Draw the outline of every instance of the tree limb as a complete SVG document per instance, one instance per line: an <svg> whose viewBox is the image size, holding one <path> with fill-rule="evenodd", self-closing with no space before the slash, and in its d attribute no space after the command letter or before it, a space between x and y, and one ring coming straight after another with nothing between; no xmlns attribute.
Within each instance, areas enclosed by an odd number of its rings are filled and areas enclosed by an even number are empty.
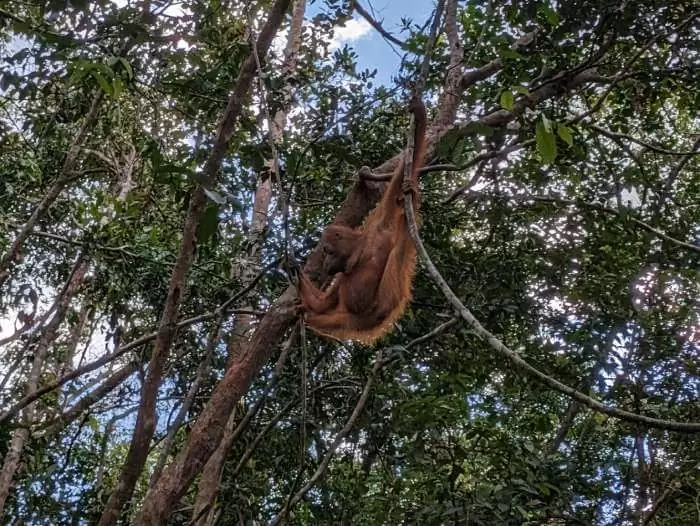
<svg viewBox="0 0 700 526"><path fill-rule="evenodd" d="M360 15L376 30L380 33L382 37L403 49L406 49L406 43L395 37L393 35L383 28L382 24L371 16L369 12L366 11L357 0L352 0L352 6L356 12Z"/></svg>
<svg viewBox="0 0 700 526"><path fill-rule="evenodd" d="M676 156L689 156L698 155L700 154L697 150L681 151L674 151L654 145L626 134L610 131L598 126L594 124L590 124L589 127L593 130L611 139L624 139L637 144L655 152L665 155Z"/></svg>

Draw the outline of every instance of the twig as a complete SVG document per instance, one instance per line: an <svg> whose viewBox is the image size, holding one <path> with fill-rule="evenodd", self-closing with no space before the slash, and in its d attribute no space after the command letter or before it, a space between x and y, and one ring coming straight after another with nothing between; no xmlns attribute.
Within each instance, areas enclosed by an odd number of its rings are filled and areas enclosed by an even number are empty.
<svg viewBox="0 0 700 526"><path fill-rule="evenodd" d="M352 1L352 5L357 13L362 16L365 20L387 40L403 49L406 49L406 44L394 36L383 28L382 24L372 17L360 4L357 0Z"/></svg>
<svg viewBox="0 0 700 526"><path fill-rule="evenodd" d="M429 69L433 51L437 40L439 29L445 5L445 0L438 0L433 17L429 37L427 41L416 87L415 88L416 96L422 97L422 94Z"/></svg>
<svg viewBox="0 0 700 526"><path fill-rule="evenodd" d="M405 346L407 349L413 346L423 342L428 341L440 335L457 324L460 318L455 316L449 320L441 324L433 329L427 333L415 339L410 342Z"/></svg>
<svg viewBox="0 0 700 526"><path fill-rule="evenodd" d="M593 130L611 139L625 139L629 141L661 154L673 156L687 156L700 155L700 152L693 150L676 152L662 147L656 146L644 141L622 133L610 131L590 123L589 127Z"/></svg>
<svg viewBox="0 0 700 526"><path fill-rule="evenodd" d="M123 247L113 247L104 245L88 243L76 240L63 236L43 231L33 230L30 235L49 239L73 246L84 248L95 248L107 252L119 253L132 258L145 260L154 263L172 266L175 262L166 261L162 261L132 252ZM8 223L9 228L21 229L23 226L13 223Z"/></svg>

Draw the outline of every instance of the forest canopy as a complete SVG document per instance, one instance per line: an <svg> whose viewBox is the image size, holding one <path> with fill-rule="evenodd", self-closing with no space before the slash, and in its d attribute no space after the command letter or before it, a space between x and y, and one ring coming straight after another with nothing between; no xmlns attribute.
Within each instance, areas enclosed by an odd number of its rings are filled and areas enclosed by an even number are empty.
<svg viewBox="0 0 700 526"><path fill-rule="evenodd" d="M696 526L700 520L700 12L695 1L655 2L418 0L411 2L340 1L5 0L0 5L0 513L4 524L374 525L378 524ZM420 171L420 219L414 220L413 197L402 203L418 255L411 302L386 335L371 345L323 337L306 326L296 290L301 272L320 287L349 272L320 238L329 226L357 229L376 205L399 162L413 147L409 97L424 100L429 120L426 158Z"/></svg>

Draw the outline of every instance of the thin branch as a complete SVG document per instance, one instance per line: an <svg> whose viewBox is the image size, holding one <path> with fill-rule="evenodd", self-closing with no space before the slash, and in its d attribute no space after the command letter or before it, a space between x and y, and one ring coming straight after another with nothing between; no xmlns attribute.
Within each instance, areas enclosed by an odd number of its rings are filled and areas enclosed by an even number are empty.
<svg viewBox="0 0 700 526"><path fill-rule="evenodd" d="M406 345L407 349L413 346L433 339L440 335L454 326L458 323L459 317L456 316L441 324L433 329L427 333L413 340Z"/></svg>
<svg viewBox="0 0 700 526"><path fill-rule="evenodd" d="M460 166L452 164L443 164L427 165L422 167L417 171L421 174L442 171L461 171L469 167L471 163L466 164L468 165ZM393 172L373 173L368 169L368 171L360 171L358 175L362 180L380 182L388 181L393 177ZM323 201L318 204L323 204Z"/></svg>
<svg viewBox="0 0 700 526"><path fill-rule="evenodd" d="M87 394L78 401L70 408L51 421L49 426L43 434L43 438L47 440L74 421L94 404L101 400L108 394L119 386L135 372L139 366L139 362L134 360L118 370L103 381L93 390ZM135 406L132 410L136 410Z"/></svg>
<svg viewBox="0 0 700 526"><path fill-rule="evenodd" d="M218 319L209 332L205 355L199 365L194 379L190 385L176 416L173 422L170 426L163 441L160 454L157 460L149 481L149 488L155 485L165 467L173 447L177 433L183 424L187 415L191 408L199 389L210 369L214 350L221 337L221 326L224 320L222 315Z"/></svg>
<svg viewBox="0 0 700 526"><path fill-rule="evenodd" d="M174 266L174 262L170 261L162 261L130 251L123 247L114 247L97 244L87 243L44 231L32 230L29 235L44 238L85 249L92 248L107 252L111 252L118 253L131 258L139 259L162 265ZM13 223L8 223L9 228L21 229L23 226Z"/></svg>
<svg viewBox="0 0 700 526"><path fill-rule="evenodd" d="M468 71L461 77L461 87L463 91L476 83L489 77L499 71L503 67L502 58L496 58L479 68ZM525 34L516 40L510 48L512 51L517 51L523 47L528 45L533 41L539 31L537 29L533 31Z"/></svg>
<svg viewBox="0 0 700 526"><path fill-rule="evenodd" d="M481 31L476 41L471 47L471 51L465 60L465 64L470 64L482 45L484 41L489 24L494 11L494 0L489 0L485 9L485 19L482 23ZM458 37L456 20L457 18L457 0L449 0L447 11L447 31L450 48L453 48L453 43L457 37L456 42L459 42ZM518 41L516 41L515 46L519 46ZM452 58L455 58L455 55L451 54Z"/></svg>
<svg viewBox="0 0 700 526"><path fill-rule="evenodd" d="M433 51L438 38L439 30L445 6L445 0L438 0L434 13L429 35L428 40L425 47L423 60L421 66L415 90L418 97L422 97L422 94L428 74Z"/></svg>
<svg viewBox="0 0 700 526"><path fill-rule="evenodd" d="M410 192L405 195L405 209L410 233L420 257L431 275L449 302L457 312L476 333L485 342L500 355L509 361L512 365L528 374L547 386L559 392L575 399L592 409L616 418L656 428L691 433L700 433L700 423L690 423L658 419L607 406L596 400L570 387L547 375L531 365L486 329L480 323L453 292L431 260L419 236L414 213L412 196Z"/></svg>
<svg viewBox="0 0 700 526"><path fill-rule="evenodd" d="M667 182L661 184L662 188L659 192L659 200L664 200L666 195L670 192L672 188L686 164L690 161L691 157L687 156L681 159L676 166L672 168L666 181ZM692 147L692 151L697 152L700 147L700 136L699 134ZM661 202L658 208L657 215L661 212L662 209Z"/></svg>
<svg viewBox="0 0 700 526"><path fill-rule="evenodd" d="M653 520L667 500L669 499L671 495L679 489L680 485L679 481L675 481L667 487L666 487L658 499L653 503L652 507L649 512L645 514L641 521L641 526L647 526Z"/></svg>
<svg viewBox="0 0 700 526"><path fill-rule="evenodd" d="M476 134L479 128L475 125L480 124L492 127L505 125L524 113L528 109L545 100L557 95L560 90L570 91L594 81L598 78L595 68L587 68L569 79L562 79L561 83L547 84L536 90L532 91L528 95L517 99L511 110L500 109L478 119L470 120L457 124L453 129L459 137Z"/></svg>
<svg viewBox="0 0 700 526"><path fill-rule="evenodd" d="M351 1L353 9L366 20L374 29L380 33L382 37L403 49L406 49L406 44L384 29L381 23L372 17L371 14L366 11L357 0Z"/></svg>
<svg viewBox="0 0 700 526"><path fill-rule="evenodd" d="M530 146L535 143L535 139L530 139L525 141L513 143L499 150L493 150L483 153L477 155L471 159L464 165L459 167L458 170L461 171L465 170L483 161L491 159L502 158L513 152ZM469 190L469 189L473 184L471 181L468 185L463 186L454 191L443 201L443 205L449 204Z"/></svg>
<svg viewBox="0 0 700 526"><path fill-rule="evenodd" d="M287 403L268 423L258 434L248 447L237 463L232 475L234 479L252 455L258 445L266 435L277 423L299 400L295 399ZM415 339L404 346L403 349L408 349L418 344L435 338L454 326L459 321L459 317L455 317L436 327L426 334ZM246 415L237 428L236 431L242 426L246 420L250 421L259 408L255 407L248 411ZM323 385L311 390L310 395L324 389L328 389L328 385ZM310 368L306 376L310 376L319 361L316 361ZM378 367L382 367L388 362L390 357L386 356ZM268 390L266 389L261 398L267 395ZM390 348L385 351L390 351Z"/></svg>
<svg viewBox="0 0 700 526"><path fill-rule="evenodd" d="M639 155L638 155L632 150L628 144L624 142L621 138L611 137L609 138L620 148L628 154L628 155L637 165L643 178L646 180L646 170L643 162ZM596 141L600 145L600 141Z"/></svg>
<svg viewBox="0 0 700 526"><path fill-rule="evenodd" d="M589 127L593 130L611 139L624 139L637 144L655 152L665 155L676 156L687 156L700 155L700 152L694 150L678 152L654 145L644 141L622 133L610 131L593 124L589 124Z"/></svg>
<svg viewBox="0 0 700 526"><path fill-rule="evenodd" d="M617 74L613 76L607 88L588 112L585 113L578 117L576 122L580 121L599 110L614 88L616 84L620 82L628 73L633 64L660 38L669 36L679 31L699 15L700 11L696 11L684 20L675 28L665 33L660 33L653 36L621 69Z"/></svg>
<svg viewBox="0 0 700 526"><path fill-rule="evenodd" d="M270 394L277 384L278 380L290 354L298 332L293 330L282 347L280 355L277 360L270 378L261 394L239 422L235 423L235 412L232 412L228 419L226 432L212 455L205 464L193 510L190 525L195 526L199 524L210 524L205 515L211 510L219 491L219 486L224 463L229 455L232 446L243 432L247 430L250 423L264 406ZM234 479L240 467L240 463L234 472ZM255 448L256 444L248 447L251 451ZM212 479L216 479L216 486Z"/></svg>

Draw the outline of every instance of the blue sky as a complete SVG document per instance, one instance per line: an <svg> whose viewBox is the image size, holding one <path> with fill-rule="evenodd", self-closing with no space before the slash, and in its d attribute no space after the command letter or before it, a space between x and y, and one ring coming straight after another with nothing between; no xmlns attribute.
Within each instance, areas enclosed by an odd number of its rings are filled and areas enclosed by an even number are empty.
<svg viewBox="0 0 700 526"><path fill-rule="evenodd" d="M398 72L401 56L395 52L394 46L388 42L362 18L356 14L353 20L336 31L335 40L343 44L347 44L354 48L359 56L359 69L370 68L377 68L377 82L384 84L389 84L392 76ZM410 18L415 24L422 25L430 17L435 4L433 0L375 0L371 3L367 0L362 0L361 4L364 9L373 15L375 19L381 22L383 27L394 36L403 40L407 34L399 34L402 18ZM323 6L323 2L317 2L307 7L307 18L314 16Z"/></svg>

